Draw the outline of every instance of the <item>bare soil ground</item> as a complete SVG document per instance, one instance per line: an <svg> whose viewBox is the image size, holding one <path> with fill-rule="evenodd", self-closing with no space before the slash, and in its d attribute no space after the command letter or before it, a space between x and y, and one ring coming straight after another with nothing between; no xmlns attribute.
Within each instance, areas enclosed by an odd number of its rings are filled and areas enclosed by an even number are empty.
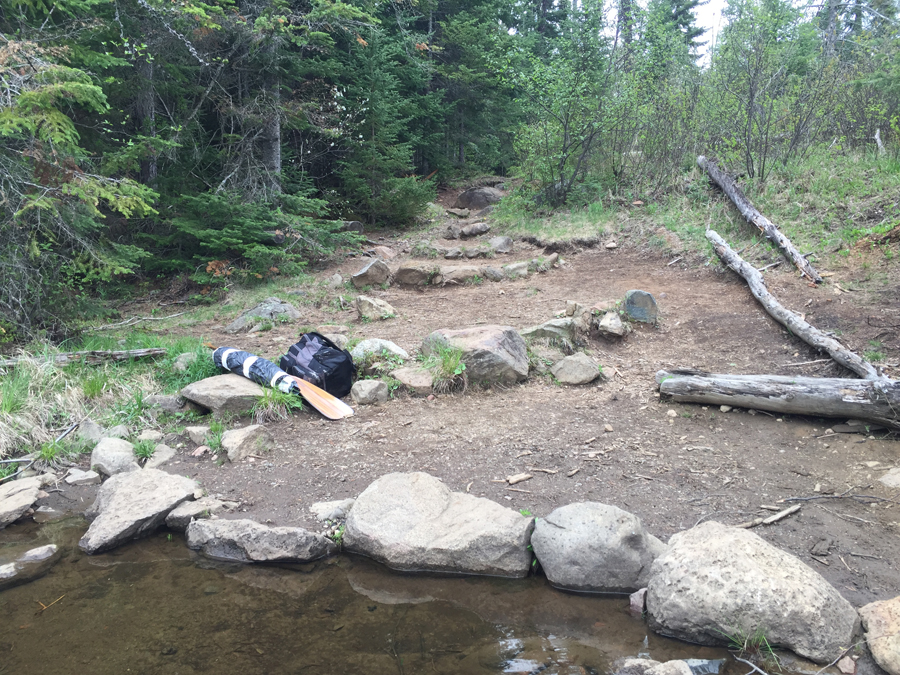
<svg viewBox="0 0 900 675"><path fill-rule="evenodd" d="M542 516L561 505L586 499L613 504L636 514L662 539L710 518L733 525L773 512L759 509L793 497L811 498L796 515L753 531L797 556L826 577L856 606L895 596L900 585L900 491L887 489L876 478L900 463L900 442L883 434L830 434L828 428L841 420L784 416L676 404L660 400L653 376L662 368L693 367L713 372L850 376L829 362L797 367L788 365L823 358L771 320L738 277L714 266L669 265L663 253L623 247L569 251L560 267L522 280L420 290L393 287L376 293L399 310L396 319L361 324L354 313L306 307L303 325L346 324L354 337L385 337L413 353L432 330L491 323L524 328L551 319L571 299L589 306L637 287L655 294L662 312L659 327L639 326L623 341L588 340L584 349L603 366L604 379L587 387L563 387L537 375L518 386L439 396L432 401L402 395L381 406L358 406L355 417L332 423L311 412L296 413L290 421L271 425L278 447L273 453L232 464L189 456L190 443L169 470L194 476L214 495L243 502L240 510L230 516L321 529L308 510L313 502L357 496L374 478L393 471L427 471L451 487ZM835 331L852 348L865 351L870 340L878 341L889 362L900 362L900 278L894 266L854 254L833 268L826 287L812 288L788 269L766 273L771 292L818 327ZM296 338L297 326L283 325L250 337L222 333L223 321L184 329L221 345L233 345L276 360ZM520 242L513 253L498 258L493 264L529 259L541 252ZM319 271L323 279L340 270L346 278L363 264L357 258ZM511 489L502 479L523 471L535 476ZM853 495L872 495L880 500L864 504ZM813 557L809 550L818 543L825 553ZM872 264L885 273L872 275Z"/></svg>

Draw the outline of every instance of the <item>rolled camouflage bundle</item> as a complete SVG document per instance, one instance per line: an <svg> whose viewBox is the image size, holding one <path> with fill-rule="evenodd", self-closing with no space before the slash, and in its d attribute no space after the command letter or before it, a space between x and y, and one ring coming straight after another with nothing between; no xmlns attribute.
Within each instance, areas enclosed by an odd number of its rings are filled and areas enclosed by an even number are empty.
<svg viewBox="0 0 900 675"><path fill-rule="evenodd" d="M215 365L251 380L261 385L276 388L285 393L292 393L301 396L301 391L291 376L271 361L248 352L228 347L220 347L213 352L213 358Z"/></svg>

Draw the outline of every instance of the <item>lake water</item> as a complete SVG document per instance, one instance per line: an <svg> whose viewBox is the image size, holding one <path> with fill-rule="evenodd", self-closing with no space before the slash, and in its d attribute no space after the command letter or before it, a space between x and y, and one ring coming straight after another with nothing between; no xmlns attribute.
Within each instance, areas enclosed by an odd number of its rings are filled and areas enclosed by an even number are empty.
<svg viewBox="0 0 900 675"><path fill-rule="evenodd" d="M650 633L641 618L630 615L627 598L572 595L553 590L542 576L517 581L476 577L453 578L396 574L365 558L343 555L309 565L275 566L230 565L211 562L187 550L180 535L161 534L98 556L85 556L76 545L87 524L78 517L43 525L14 525L0 532L0 565L25 548L55 542L62 550L62 559L41 579L0 592L0 675L120 675L124 673L190 675L197 673L234 674L351 674L379 675L516 673L577 674L609 673L611 663L620 657L641 656L663 661L675 658L728 659L727 651L672 641ZM727 672L744 673L731 664Z"/></svg>

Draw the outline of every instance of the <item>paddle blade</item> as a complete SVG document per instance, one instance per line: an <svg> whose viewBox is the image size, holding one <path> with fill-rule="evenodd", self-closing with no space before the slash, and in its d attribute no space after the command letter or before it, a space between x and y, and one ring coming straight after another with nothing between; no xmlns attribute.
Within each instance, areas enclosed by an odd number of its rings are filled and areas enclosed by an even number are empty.
<svg viewBox="0 0 900 675"><path fill-rule="evenodd" d="M320 388L299 378L292 376L287 376L297 387L305 400L327 418L334 420L342 419L354 414L353 409L347 404Z"/></svg>

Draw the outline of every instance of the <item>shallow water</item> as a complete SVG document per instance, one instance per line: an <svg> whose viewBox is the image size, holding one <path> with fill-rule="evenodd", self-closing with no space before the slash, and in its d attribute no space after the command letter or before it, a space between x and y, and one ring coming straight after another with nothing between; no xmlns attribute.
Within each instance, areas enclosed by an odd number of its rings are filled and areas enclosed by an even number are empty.
<svg viewBox="0 0 900 675"><path fill-rule="evenodd" d="M0 592L0 675L41 673L98 675L130 673L180 675L211 673L411 675L417 673L541 673L545 675L608 673L615 658L637 655L662 661L674 658L727 659L727 652L669 640L650 633L643 621L629 614L627 598L589 597L562 593L551 588L544 579L439 578L396 574L365 558L341 556L311 564L282 567L229 565L210 562L186 549L181 536L161 534L102 555L85 556L76 545L87 524L81 518L73 518L42 526L17 525L0 532L0 564L21 549L55 542L63 551L62 559L41 579Z"/></svg>

